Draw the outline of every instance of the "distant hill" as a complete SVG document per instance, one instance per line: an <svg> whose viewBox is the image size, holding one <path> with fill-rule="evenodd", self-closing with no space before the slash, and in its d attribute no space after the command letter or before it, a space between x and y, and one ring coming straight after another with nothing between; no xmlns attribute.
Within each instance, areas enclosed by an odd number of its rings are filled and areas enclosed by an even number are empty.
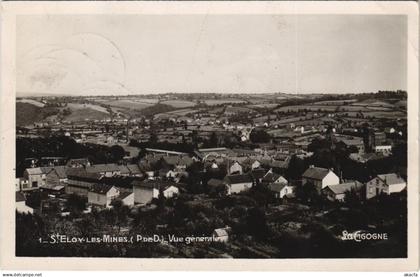
<svg viewBox="0 0 420 277"><path fill-rule="evenodd" d="M49 116L57 114L60 111L56 108L52 107L45 108L38 107L32 104L20 102L16 102L16 126L25 126L33 124L35 122L41 121Z"/></svg>

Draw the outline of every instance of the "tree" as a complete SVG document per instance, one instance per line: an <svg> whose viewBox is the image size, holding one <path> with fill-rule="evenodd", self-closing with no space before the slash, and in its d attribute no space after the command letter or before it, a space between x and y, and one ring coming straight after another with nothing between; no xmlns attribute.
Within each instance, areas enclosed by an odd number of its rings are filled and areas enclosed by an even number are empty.
<svg viewBox="0 0 420 277"><path fill-rule="evenodd" d="M87 204L86 198L79 196L75 194L70 194L70 195L67 201L67 207L70 212L75 214L79 214L84 210L86 209L86 202Z"/></svg>
<svg viewBox="0 0 420 277"><path fill-rule="evenodd" d="M261 130L255 129L250 133L250 139L252 143L266 143L270 141L271 137L265 130Z"/></svg>
<svg viewBox="0 0 420 277"><path fill-rule="evenodd" d="M137 156L138 160L144 159L143 158L147 155L147 151L143 148L141 148L138 154L138 158Z"/></svg>
<svg viewBox="0 0 420 277"><path fill-rule="evenodd" d="M264 239L266 236L268 232L268 228L265 214L263 210L255 207L248 210L248 213L246 217L246 229L248 233L254 236L258 239Z"/></svg>
<svg viewBox="0 0 420 277"><path fill-rule="evenodd" d="M150 135L149 142L150 144L154 144L158 142L158 138L156 134L155 133L151 133Z"/></svg>
<svg viewBox="0 0 420 277"><path fill-rule="evenodd" d="M208 145L208 147L217 147L218 145L218 138L215 132L212 132L212 133L209 140Z"/></svg>
<svg viewBox="0 0 420 277"><path fill-rule="evenodd" d="M122 200L118 199L114 199L111 203L113 215L113 217L115 221L115 225L118 226L119 232L120 230L122 225L127 222L129 213L130 213L130 208L123 203Z"/></svg>
<svg viewBox="0 0 420 277"><path fill-rule="evenodd" d="M121 160L125 155L125 149L118 145L115 145L110 148L110 152L113 160Z"/></svg>
<svg viewBox="0 0 420 277"><path fill-rule="evenodd" d="M304 184L296 187L295 196L299 199L304 203L307 204L312 203L316 203L320 199L320 195L319 195L315 185L311 182L308 182Z"/></svg>
<svg viewBox="0 0 420 277"><path fill-rule="evenodd" d="M345 199L344 197L345 202L349 207L354 208L359 208L361 205L361 198L357 192L356 190L352 189L350 191L346 191L345 194Z"/></svg>
<svg viewBox="0 0 420 277"><path fill-rule="evenodd" d="M289 180L296 180L300 178L306 169L305 164L305 162L301 159L293 155L290 160L288 167L286 171L286 175L288 179Z"/></svg>

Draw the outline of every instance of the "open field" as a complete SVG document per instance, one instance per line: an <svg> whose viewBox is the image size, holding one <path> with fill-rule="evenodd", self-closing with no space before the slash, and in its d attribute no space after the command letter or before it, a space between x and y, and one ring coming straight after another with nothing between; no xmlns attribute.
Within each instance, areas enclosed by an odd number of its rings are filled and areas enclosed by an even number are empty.
<svg viewBox="0 0 420 277"><path fill-rule="evenodd" d="M307 105L299 105L287 106L281 107L273 111L278 112L293 112L302 111L306 109L308 111L326 111L331 112L336 111L336 110L338 106L320 105L311 105L305 104Z"/></svg>
<svg viewBox="0 0 420 277"><path fill-rule="evenodd" d="M18 103L26 103L31 104L38 107L42 107L41 108L45 106L45 104L41 102L31 99L23 98L24 99L19 99L15 101Z"/></svg>
<svg viewBox="0 0 420 277"><path fill-rule="evenodd" d="M78 112L79 110L90 109L94 110L99 112L108 114L109 113L106 108L103 107L98 105L90 104L71 103L68 103L67 106L72 112Z"/></svg>
<svg viewBox="0 0 420 277"><path fill-rule="evenodd" d="M187 115L188 114L197 112L199 110L189 109L179 109L181 110L170 111L168 112L155 114L154 118L157 119L161 119L165 118L167 119L171 118L175 118Z"/></svg>
<svg viewBox="0 0 420 277"><path fill-rule="evenodd" d="M336 105L331 104L325 105L315 104L294 105L281 107L275 110L275 112L286 112L288 111L293 112L306 110L309 111L321 111L334 112L338 111L355 112L364 112L381 111L385 112L394 110L388 106L383 106L360 103L355 103L344 105Z"/></svg>
<svg viewBox="0 0 420 277"><path fill-rule="evenodd" d="M366 117L385 118L391 119L392 118L396 118L394 119L401 118L405 118L406 116L406 114L402 112L398 111L387 111L389 112L383 111L372 111L368 112L362 112L363 116ZM352 117L356 117L361 112L340 112L339 115L349 116Z"/></svg>
<svg viewBox="0 0 420 277"><path fill-rule="evenodd" d="M278 104L274 103L262 103L260 104L255 104L249 105L246 107L253 108L261 108L270 109L274 108L278 106Z"/></svg>
<svg viewBox="0 0 420 277"><path fill-rule="evenodd" d="M239 113L250 113L255 111L251 109L246 107L241 107L243 106L239 107L234 106L232 107L226 107L225 111L226 115L228 113L234 113L232 114Z"/></svg>
<svg viewBox="0 0 420 277"><path fill-rule="evenodd" d="M315 105L343 105L351 103L354 103L358 101L356 99L352 99L350 100L336 100L320 101L312 103Z"/></svg>
<svg viewBox="0 0 420 277"><path fill-rule="evenodd" d="M395 106L389 103L384 101L380 101L375 99L369 99L362 102L353 103L352 105L357 106L364 106L377 107L381 107L392 108Z"/></svg>
<svg viewBox="0 0 420 277"><path fill-rule="evenodd" d="M175 107L173 108L183 108L192 107L196 105L196 103L191 101L181 100L168 100L160 103L168 105Z"/></svg>
<svg viewBox="0 0 420 277"><path fill-rule="evenodd" d="M210 106L215 105L228 104L245 103L246 103L246 101L239 99L207 99L203 101L206 104Z"/></svg>
<svg viewBox="0 0 420 277"><path fill-rule="evenodd" d="M346 106L342 106L340 107L340 111L360 112L364 112L379 111L392 111L392 109L384 107L365 106L348 105Z"/></svg>
<svg viewBox="0 0 420 277"><path fill-rule="evenodd" d="M180 109L182 110L177 110L168 112L165 114L170 114L174 115L183 116L190 113L194 113L198 111L199 110L191 109Z"/></svg>
<svg viewBox="0 0 420 277"><path fill-rule="evenodd" d="M102 112L96 110L91 108L82 108L75 111L74 111L70 114L71 115L65 116L63 120L68 121L75 122L79 121L92 120L100 120L104 119L109 118L109 114Z"/></svg>
<svg viewBox="0 0 420 277"><path fill-rule="evenodd" d="M151 101L145 101L145 102L138 100L134 100L123 99L119 100L114 100L101 102L104 104L112 106L111 107L127 109L134 109L139 110L152 106L154 103L149 102Z"/></svg>

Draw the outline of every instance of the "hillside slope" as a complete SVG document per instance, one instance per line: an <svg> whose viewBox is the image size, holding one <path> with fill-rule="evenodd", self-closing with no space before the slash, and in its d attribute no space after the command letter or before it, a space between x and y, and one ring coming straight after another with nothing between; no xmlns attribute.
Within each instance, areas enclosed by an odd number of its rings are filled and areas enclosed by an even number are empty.
<svg viewBox="0 0 420 277"><path fill-rule="evenodd" d="M57 114L60 111L56 108L51 107L45 108L38 107L29 103L17 102L16 105L16 126L26 126L42 120L50 116Z"/></svg>

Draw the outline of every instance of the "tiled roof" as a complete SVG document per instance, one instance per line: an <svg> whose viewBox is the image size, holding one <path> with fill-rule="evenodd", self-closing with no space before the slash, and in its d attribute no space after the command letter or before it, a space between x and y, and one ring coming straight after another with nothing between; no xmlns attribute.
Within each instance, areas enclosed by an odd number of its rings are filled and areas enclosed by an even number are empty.
<svg viewBox="0 0 420 277"><path fill-rule="evenodd" d="M215 229L214 232L215 233L217 237L221 237L228 236L228 232L227 232L226 228L218 228L220 229Z"/></svg>
<svg viewBox="0 0 420 277"><path fill-rule="evenodd" d="M288 185L284 183L272 183L268 185L269 190L273 191L274 192L281 192L282 189Z"/></svg>
<svg viewBox="0 0 420 277"><path fill-rule="evenodd" d="M89 160L86 158L81 158L77 159L72 159L68 160L67 164L65 165L70 166L77 164L86 165L89 163Z"/></svg>
<svg viewBox="0 0 420 277"><path fill-rule="evenodd" d="M270 165L271 167L278 168L287 168L288 164L288 160L284 161L277 160L273 160Z"/></svg>
<svg viewBox="0 0 420 277"><path fill-rule="evenodd" d="M42 172L40 168L38 167L36 168L27 168L26 170L29 175L35 175L42 174Z"/></svg>
<svg viewBox="0 0 420 277"><path fill-rule="evenodd" d="M247 183L252 183L253 181L253 180L250 174L240 174L236 175L229 175L225 177L226 181L230 184Z"/></svg>
<svg viewBox="0 0 420 277"><path fill-rule="evenodd" d="M17 190L15 194L16 202L21 202L26 201L26 199L23 193L22 193L18 191Z"/></svg>
<svg viewBox="0 0 420 277"><path fill-rule="evenodd" d="M129 170L131 174L140 174L142 173L138 165L136 164L128 164L127 167Z"/></svg>
<svg viewBox="0 0 420 277"><path fill-rule="evenodd" d="M316 167L311 167L307 169L302 176L303 177L312 179L321 180L329 173L329 169Z"/></svg>
<svg viewBox="0 0 420 277"><path fill-rule="evenodd" d="M86 169L87 172L92 173L109 172L119 171L119 166L116 164L97 164L95 165L87 166Z"/></svg>
<svg viewBox="0 0 420 277"><path fill-rule="evenodd" d="M222 180L211 178L213 179L211 179L206 183L210 186L211 186L215 187L220 185L224 183L223 182Z"/></svg>
<svg viewBox="0 0 420 277"><path fill-rule="evenodd" d="M186 156L181 156L183 157L177 156L166 156L162 158L164 162L168 164L173 166L180 165L190 166L193 162L193 161L190 157Z"/></svg>
<svg viewBox="0 0 420 277"><path fill-rule="evenodd" d="M257 169L256 169L252 171L251 170L251 175L254 177L252 178L259 179L263 178L266 173L266 170L265 170L261 168Z"/></svg>
<svg viewBox="0 0 420 277"><path fill-rule="evenodd" d="M120 193L118 197L117 198L122 200L131 195L132 194L134 193L131 191L120 191Z"/></svg>
<svg viewBox="0 0 420 277"><path fill-rule="evenodd" d="M112 185L100 184L94 184L90 189L90 191L99 194L104 194L109 193L107 192L113 188L113 186Z"/></svg>
<svg viewBox="0 0 420 277"><path fill-rule="evenodd" d="M276 173L270 172L269 172L264 176L263 180L264 182L268 182L269 183L274 182L281 177L282 177L282 176Z"/></svg>
<svg viewBox="0 0 420 277"><path fill-rule="evenodd" d="M159 190L160 189L165 189L171 186L175 186L175 183L167 181L161 180L148 180L140 181L136 180L132 182L133 186L135 186L153 189L154 188Z"/></svg>
<svg viewBox="0 0 420 277"><path fill-rule="evenodd" d="M69 179L84 180L91 180L96 181L100 179L100 173L88 172L83 168L69 168L67 171L67 176Z"/></svg>
<svg viewBox="0 0 420 277"><path fill-rule="evenodd" d="M61 185L54 185L50 184L46 184L41 186L43 189L47 189L57 191L59 191L65 188L65 186Z"/></svg>
<svg viewBox="0 0 420 277"><path fill-rule="evenodd" d="M360 190L363 186L363 184L357 181L353 181L355 182L349 182L335 185L331 185L326 188L330 189L335 194L342 194L346 192L347 191L351 191L352 189L357 191Z"/></svg>
<svg viewBox="0 0 420 277"><path fill-rule="evenodd" d="M53 167L40 167L41 170L43 174L46 174L50 172L55 168Z"/></svg>
<svg viewBox="0 0 420 277"><path fill-rule="evenodd" d="M36 175L45 174L51 171L52 169L52 167L38 167L34 168L27 168L26 171L27 171L29 175Z"/></svg>
<svg viewBox="0 0 420 277"><path fill-rule="evenodd" d="M396 174L395 173L391 173L389 174L385 174L377 175L385 184L390 185L404 183L406 182L400 177Z"/></svg>
<svg viewBox="0 0 420 277"><path fill-rule="evenodd" d="M125 165L119 165L118 168L121 174L130 174L130 172L129 168Z"/></svg>
<svg viewBox="0 0 420 277"><path fill-rule="evenodd" d="M67 172L66 172L68 168L65 166L56 166L52 169L56 172L60 179L64 179L67 178Z"/></svg>

